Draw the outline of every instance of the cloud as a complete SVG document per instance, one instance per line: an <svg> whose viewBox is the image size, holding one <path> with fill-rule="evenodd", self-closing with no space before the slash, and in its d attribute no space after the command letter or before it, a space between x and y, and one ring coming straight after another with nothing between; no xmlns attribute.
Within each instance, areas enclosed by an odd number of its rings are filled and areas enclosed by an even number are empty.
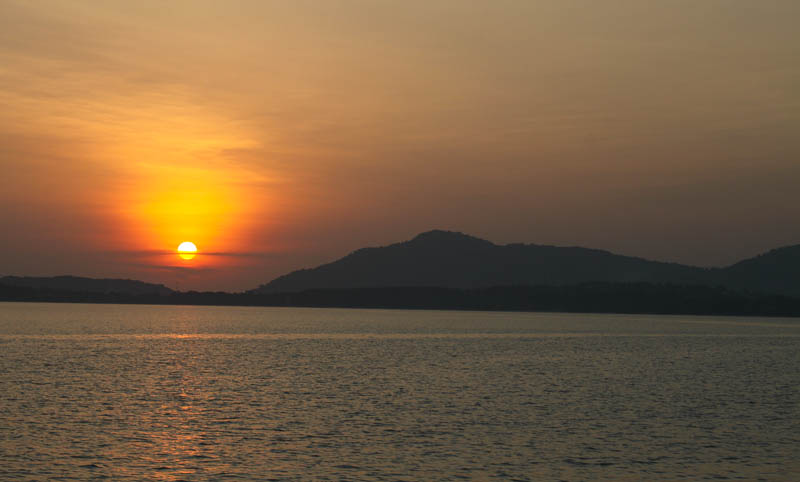
<svg viewBox="0 0 800 482"><path fill-rule="evenodd" d="M131 256L156 270L171 255L169 248L188 238L209 250L203 256L218 272L191 281L210 288L216 282L248 288L288 270L335 258L360 247L405 239L428 228L441 227L473 233L494 240L589 245L627 253L697 263L712 257L695 239L729 245L731 235L747 248L732 247L725 255L733 260L800 237L796 220L800 194L790 190L800 149L795 127L800 123L796 29L799 2L681 1L645 5L635 0L611 2L347 2L336 5L310 1L218 3L174 2L1 2L0 19L0 222L13 239L4 239L0 265L22 270L79 270L74 274L118 271ZM755 205L765 214L760 231L752 229ZM142 259L162 256L152 266Z"/></svg>

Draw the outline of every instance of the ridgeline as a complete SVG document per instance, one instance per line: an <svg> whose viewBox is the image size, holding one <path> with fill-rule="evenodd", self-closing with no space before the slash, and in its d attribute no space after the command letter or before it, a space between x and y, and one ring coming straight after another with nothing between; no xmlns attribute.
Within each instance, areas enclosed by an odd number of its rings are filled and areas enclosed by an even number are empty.
<svg viewBox="0 0 800 482"><path fill-rule="evenodd" d="M332 263L287 274L245 293L174 291L161 285L132 280L95 279L64 276L51 278L0 277L0 301L219 305L417 309L499 310L516 311L781 316L800 316L800 245L780 248L724 268L704 268L645 260L592 249L519 244L499 245L464 234L444 231L429 231L408 241L384 247L360 249Z"/></svg>

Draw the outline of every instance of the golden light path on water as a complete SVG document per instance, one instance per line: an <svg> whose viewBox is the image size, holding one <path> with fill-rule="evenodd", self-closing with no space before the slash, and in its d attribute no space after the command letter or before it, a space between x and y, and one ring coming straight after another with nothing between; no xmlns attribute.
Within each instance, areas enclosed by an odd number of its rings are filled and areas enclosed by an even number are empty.
<svg viewBox="0 0 800 482"><path fill-rule="evenodd" d="M798 354L800 323L792 319L641 315L276 308L249 307L7 303L0 307L0 399L4 423L16 437L0 444L5 454L0 473L1 480L87 479L132 480L452 480L659 480L729 478L752 480L790 480L785 474L797 473Z"/></svg>

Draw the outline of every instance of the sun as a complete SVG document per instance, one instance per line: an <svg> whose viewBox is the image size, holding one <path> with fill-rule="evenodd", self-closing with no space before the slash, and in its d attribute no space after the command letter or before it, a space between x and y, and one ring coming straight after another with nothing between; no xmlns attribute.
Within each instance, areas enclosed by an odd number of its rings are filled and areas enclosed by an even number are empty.
<svg viewBox="0 0 800 482"><path fill-rule="evenodd" d="M197 248L195 244L191 242L187 241L183 242L178 246L177 251L180 257L185 260L190 260L194 258L197 252Z"/></svg>

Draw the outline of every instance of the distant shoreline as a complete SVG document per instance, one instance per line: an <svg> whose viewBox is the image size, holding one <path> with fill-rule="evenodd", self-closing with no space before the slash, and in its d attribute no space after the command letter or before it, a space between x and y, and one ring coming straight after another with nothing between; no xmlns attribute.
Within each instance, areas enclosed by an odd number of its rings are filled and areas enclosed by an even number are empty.
<svg viewBox="0 0 800 482"><path fill-rule="evenodd" d="M243 306L435 310L632 314L800 317L800 299L785 296L734 291L726 288L688 285L641 283L584 283L570 286L512 286L471 289L431 287L406 287L323 289L276 293L174 292L167 294L144 294L83 292L0 285L0 301L24 302L219 306Z"/></svg>

